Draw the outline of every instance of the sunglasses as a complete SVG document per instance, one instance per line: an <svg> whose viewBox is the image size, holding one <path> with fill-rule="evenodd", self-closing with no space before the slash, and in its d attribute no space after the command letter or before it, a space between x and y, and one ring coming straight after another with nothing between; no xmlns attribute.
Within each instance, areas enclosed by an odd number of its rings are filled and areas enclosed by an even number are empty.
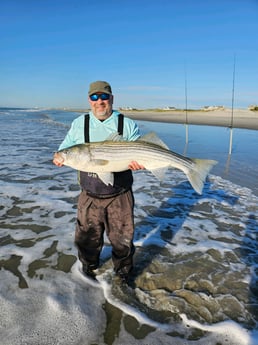
<svg viewBox="0 0 258 345"><path fill-rule="evenodd" d="M92 102L93 101L97 101L99 99L104 100L108 100L110 99L110 95L105 93L101 93L103 94L93 94L89 96Z"/></svg>

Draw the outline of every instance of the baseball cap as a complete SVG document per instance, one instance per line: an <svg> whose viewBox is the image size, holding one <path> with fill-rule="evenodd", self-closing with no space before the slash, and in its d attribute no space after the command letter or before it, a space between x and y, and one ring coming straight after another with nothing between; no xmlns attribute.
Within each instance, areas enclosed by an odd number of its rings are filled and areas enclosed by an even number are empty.
<svg viewBox="0 0 258 345"><path fill-rule="evenodd" d="M90 84L88 94L91 95L95 93L101 92L112 95L112 90L110 84L105 81L95 81Z"/></svg>

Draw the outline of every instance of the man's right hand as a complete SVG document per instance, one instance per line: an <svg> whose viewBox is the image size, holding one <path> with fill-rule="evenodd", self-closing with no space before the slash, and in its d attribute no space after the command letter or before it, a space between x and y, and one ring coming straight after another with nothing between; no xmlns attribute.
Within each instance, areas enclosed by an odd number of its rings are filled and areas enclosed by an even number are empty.
<svg viewBox="0 0 258 345"><path fill-rule="evenodd" d="M63 166L64 159L63 159L55 153L53 157L53 164L55 164L55 165L60 167Z"/></svg>

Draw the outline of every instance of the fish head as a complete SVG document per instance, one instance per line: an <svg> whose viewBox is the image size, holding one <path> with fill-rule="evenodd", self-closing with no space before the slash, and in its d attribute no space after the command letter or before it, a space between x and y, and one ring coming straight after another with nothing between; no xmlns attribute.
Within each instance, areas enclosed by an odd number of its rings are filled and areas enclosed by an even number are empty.
<svg viewBox="0 0 258 345"><path fill-rule="evenodd" d="M89 147L84 144L80 144L82 145L77 145L67 148L61 150L56 153L56 159L60 159L64 164L68 166L77 167L79 163L83 161L85 163L89 162L90 160L90 156Z"/></svg>

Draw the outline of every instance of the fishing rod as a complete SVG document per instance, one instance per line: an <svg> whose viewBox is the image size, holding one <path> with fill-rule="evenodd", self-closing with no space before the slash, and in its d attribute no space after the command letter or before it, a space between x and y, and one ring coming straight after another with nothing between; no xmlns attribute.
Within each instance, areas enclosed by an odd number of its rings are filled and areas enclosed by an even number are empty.
<svg viewBox="0 0 258 345"><path fill-rule="evenodd" d="M232 151L233 134L233 130L234 114L234 102L235 84L235 73L236 59L236 55L234 55L233 73L232 91L232 98L231 111L231 115L230 132L230 136L229 151L229 155L231 155Z"/></svg>

